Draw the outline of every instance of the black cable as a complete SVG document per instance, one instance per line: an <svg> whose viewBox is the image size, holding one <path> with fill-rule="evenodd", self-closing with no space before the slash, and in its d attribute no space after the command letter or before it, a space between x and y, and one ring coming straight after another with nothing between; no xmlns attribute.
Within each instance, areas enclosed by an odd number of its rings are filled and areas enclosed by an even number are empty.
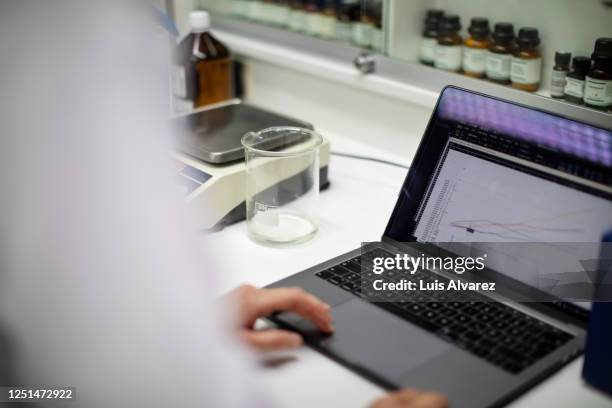
<svg viewBox="0 0 612 408"><path fill-rule="evenodd" d="M395 162L385 160L377 158L346 153L339 152L335 151L331 151L331 155L362 160L370 161L384 164L402 168L407 170L409 167L405 165Z"/></svg>

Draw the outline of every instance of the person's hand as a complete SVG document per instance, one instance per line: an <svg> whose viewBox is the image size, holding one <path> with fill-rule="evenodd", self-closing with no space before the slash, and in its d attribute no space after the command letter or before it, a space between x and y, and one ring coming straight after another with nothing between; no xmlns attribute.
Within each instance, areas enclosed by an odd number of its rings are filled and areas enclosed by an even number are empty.
<svg viewBox="0 0 612 408"><path fill-rule="evenodd" d="M286 330L274 329L255 331L253 327L257 319L281 311L287 311L295 313L311 321L322 331L326 333L334 332L331 320L330 306L324 303L314 296L299 288L258 289L250 285L242 285L231 292L228 296L237 309L240 337L248 344L260 350L276 350L297 347L303 344L303 338L297 333Z"/></svg>
<svg viewBox="0 0 612 408"><path fill-rule="evenodd" d="M424 392L412 389L407 389L391 393L380 399L374 402L371 408L448 408L449 406L447 398L444 395L430 392Z"/></svg>

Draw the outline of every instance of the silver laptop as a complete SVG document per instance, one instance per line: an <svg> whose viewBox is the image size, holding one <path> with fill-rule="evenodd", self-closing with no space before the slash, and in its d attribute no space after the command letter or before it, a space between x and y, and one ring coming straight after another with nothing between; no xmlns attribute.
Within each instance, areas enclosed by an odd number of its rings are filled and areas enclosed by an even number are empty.
<svg viewBox="0 0 612 408"><path fill-rule="evenodd" d="M542 244L552 251L572 253L572 243L597 243L612 224L612 134L611 130L459 88L447 87L441 94L407 176L381 241L359 248L280 281L270 286L300 286L332 305L335 333L329 337L318 332L310 323L288 312L270 317L277 324L301 332L310 346L387 389L410 387L439 391L447 395L453 407L479 407L503 405L582 353L589 307L588 300L546 292L539 270L557 265L546 251L532 250ZM421 256L431 253L460 256L457 244L483 245L482 252L510 244L514 253L503 253L505 262L489 264L485 270L497 283L496 291L465 291L453 299L444 294L415 290L407 298L373 301L366 295L376 279L364 258L405 253ZM447 281L455 277L444 271L422 268L417 274L423 282ZM530 248L528 265L511 262L521 257L521 248ZM567 243L562 246L547 245L554 242Z"/></svg>

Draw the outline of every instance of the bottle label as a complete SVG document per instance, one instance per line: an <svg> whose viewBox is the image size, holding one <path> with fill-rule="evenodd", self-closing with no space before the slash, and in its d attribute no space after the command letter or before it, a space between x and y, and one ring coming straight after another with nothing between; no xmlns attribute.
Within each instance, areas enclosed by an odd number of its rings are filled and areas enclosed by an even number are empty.
<svg viewBox="0 0 612 408"><path fill-rule="evenodd" d="M435 49L437 45L437 39L433 38L423 38L421 42L420 51L420 60L427 63L434 63L434 55Z"/></svg>
<svg viewBox="0 0 612 408"><path fill-rule="evenodd" d="M376 27L372 29L371 38L371 47L376 51L382 52L384 48L384 34L382 29Z"/></svg>
<svg viewBox="0 0 612 408"><path fill-rule="evenodd" d="M289 19L289 28L293 31L302 32L306 31L306 19L307 15L304 11L300 10L294 10L290 12Z"/></svg>
<svg viewBox="0 0 612 408"><path fill-rule="evenodd" d="M186 72L184 67L179 65L173 65L171 73L172 89L174 95L180 98L186 98L187 96L186 76Z"/></svg>
<svg viewBox="0 0 612 408"><path fill-rule="evenodd" d="M486 55L486 73L487 77L492 79L506 81L510 78L511 58L511 54L501 54L488 52Z"/></svg>
<svg viewBox="0 0 612 408"><path fill-rule="evenodd" d="M305 30L307 34L312 35L314 36L319 35L320 21L320 20L323 16L321 14L317 13L307 13L306 16L306 25Z"/></svg>
<svg viewBox="0 0 612 408"><path fill-rule="evenodd" d="M334 38L335 34L335 28L336 20L334 17L326 15L321 15L317 23L318 25L316 30L318 35L324 38Z"/></svg>
<svg viewBox="0 0 612 408"><path fill-rule="evenodd" d="M370 47L371 43L372 26L369 24L360 22L352 24L352 39L355 44L362 47Z"/></svg>
<svg viewBox="0 0 612 408"><path fill-rule="evenodd" d="M194 106L193 100L188 98L187 80L187 76L185 67L180 65L173 65L171 71L171 83L173 96L172 99L172 104L174 113L184 113L193 110Z"/></svg>
<svg viewBox="0 0 612 408"><path fill-rule="evenodd" d="M246 1L242 0L234 0L233 3L232 8L232 12L235 16L242 17L247 17L248 13L248 4Z"/></svg>
<svg viewBox="0 0 612 408"><path fill-rule="evenodd" d="M262 4L259 2L249 2L250 7L249 8L248 15L247 17L254 20L259 21L263 20L262 19Z"/></svg>
<svg viewBox="0 0 612 408"><path fill-rule="evenodd" d="M264 23L273 23L274 17L274 5L267 3L262 2L259 7L259 16L258 20Z"/></svg>
<svg viewBox="0 0 612 408"><path fill-rule="evenodd" d="M587 75L586 80L584 94L584 102L592 105L606 107L612 105L612 80L601 80L592 78Z"/></svg>
<svg viewBox="0 0 612 408"><path fill-rule="evenodd" d="M285 7L275 4L268 5L270 14L269 18L269 22L275 25L283 26L286 22L288 18L289 9Z"/></svg>
<svg viewBox="0 0 612 408"><path fill-rule="evenodd" d="M582 99L584 96L585 81L579 79L568 77L566 80L566 84L564 90L564 94L573 96Z"/></svg>
<svg viewBox="0 0 612 408"><path fill-rule="evenodd" d="M553 70L551 78L551 87L550 92L552 97L563 97L566 83L566 79L567 71L561 71Z"/></svg>
<svg viewBox="0 0 612 408"><path fill-rule="evenodd" d="M486 58L487 50L485 49L472 48L464 46L463 51L463 70L467 72L476 73L481 74L485 72L486 66Z"/></svg>
<svg viewBox="0 0 612 408"><path fill-rule="evenodd" d="M511 82L519 84L534 84L540 82L541 68L542 62L541 58L527 59L512 57L511 62Z"/></svg>
<svg viewBox="0 0 612 408"><path fill-rule="evenodd" d="M176 97L173 100L173 105L174 113L178 114L185 113L192 111L194 109L194 105L193 101Z"/></svg>
<svg viewBox="0 0 612 408"><path fill-rule="evenodd" d="M337 21L335 25L335 33L336 39L340 40L341 41L350 41L351 37L351 24L346 22L341 21Z"/></svg>
<svg viewBox="0 0 612 408"><path fill-rule="evenodd" d="M440 69L453 71L457 71L461 68L462 58L462 46L458 45L439 45L439 44L435 47L434 58L434 64L436 68Z"/></svg>

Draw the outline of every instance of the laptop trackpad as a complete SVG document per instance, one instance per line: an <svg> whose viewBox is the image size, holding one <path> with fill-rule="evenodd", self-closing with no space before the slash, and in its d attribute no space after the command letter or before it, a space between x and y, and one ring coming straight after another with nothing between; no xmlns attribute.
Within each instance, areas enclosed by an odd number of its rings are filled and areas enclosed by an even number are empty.
<svg viewBox="0 0 612 408"><path fill-rule="evenodd" d="M332 308L333 322L336 332L331 336L320 340L321 345L348 362L362 367L384 378L391 380L397 380L403 374L427 362L450 348L448 344L423 330L378 307L357 299L353 299ZM307 331L303 321L297 324L291 324Z"/></svg>

